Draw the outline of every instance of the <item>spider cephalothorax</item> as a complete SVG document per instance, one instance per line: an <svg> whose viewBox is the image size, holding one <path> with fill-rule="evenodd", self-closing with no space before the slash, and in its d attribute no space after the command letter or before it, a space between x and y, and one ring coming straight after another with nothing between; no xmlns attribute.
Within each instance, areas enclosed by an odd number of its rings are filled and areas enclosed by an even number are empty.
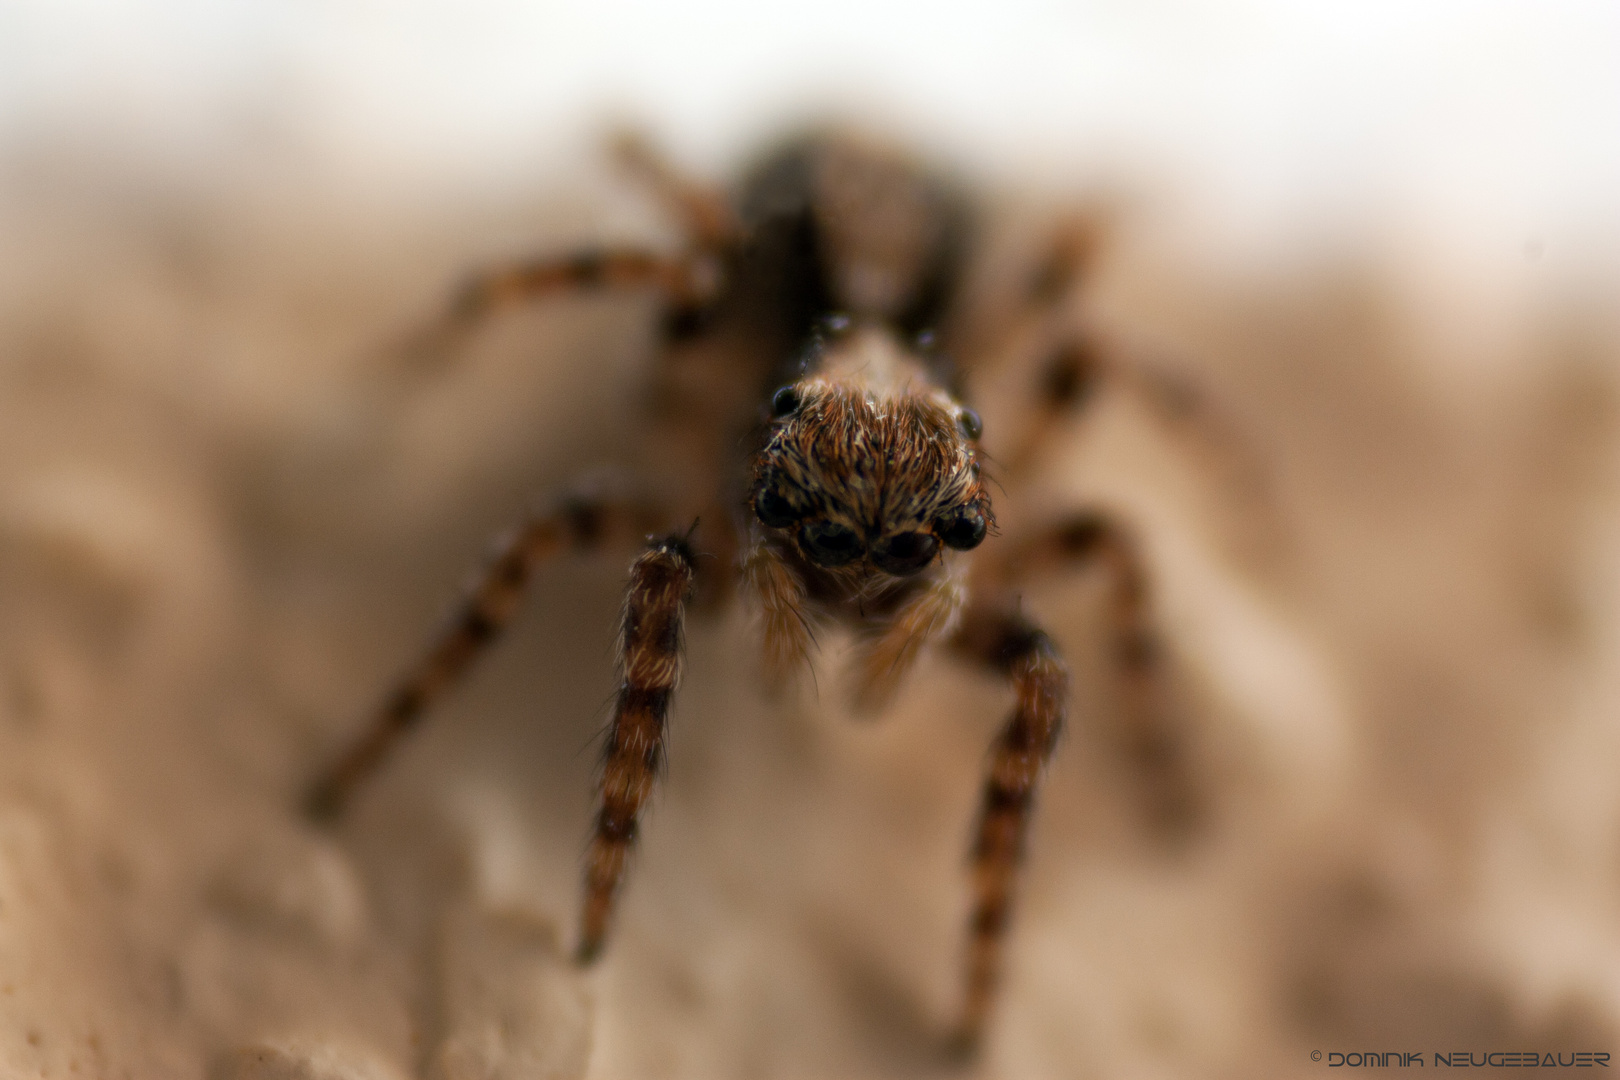
<svg viewBox="0 0 1620 1080"><path fill-rule="evenodd" d="M772 422L764 445L756 456L751 504L756 519L786 540L805 561L824 570L845 568L852 574L914 575L936 562L944 549L970 550L983 540L991 517L975 446L979 428L976 416L927 379L923 368L881 327L854 330L818 353L812 375L777 392L772 402Z"/></svg>
<svg viewBox="0 0 1620 1080"><path fill-rule="evenodd" d="M817 624L842 625L855 636L855 702L873 709L887 699L924 648L937 646L1010 682L1015 702L991 750L972 847L974 869L960 1035L971 1043L982 1030L992 1004L1024 841L1040 776L1063 726L1068 675L1053 641L1023 613L1019 589L1028 575L1064 563L1101 563L1114 577L1110 612L1127 719L1154 762L1175 764L1155 700L1157 650L1147 618L1145 575L1129 535L1096 511L1068 515L1016 537L980 547L995 523L981 469L980 422L925 344L936 339L956 354L969 383L1006 342L1044 325L1053 348L1000 480L1010 485L1065 411L1092 399L1078 390L1103 370L1063 338L1063 301L1091 249L1089 230L1061 229L1024 290L992 320L967 301L974 217L951 185L905 156L872 142L825 133L787 143L761 159L732 198L682 178L638 142L620 148L685 223L689 244L669 256L637 248L591 250L500 269L469 282L443 331L459 333L508 302L601 287L647 286L661 296L665 352L645 429L674 437L661 466L684 463L684 480L651 497L614 497L599 488L578 493L508 534L452 619L359 738L313 788L312 808L334 814L391 747L509 620L534 567L568 550L635 549L621 621L619 690L604 746L599 807L586 864L579 956L585 962L599 954L663 754L671 701L680 681L683 622L689 598L724 599L739 579L760 614L766 668L783 676L811 661ZM755 395L778 387L762 410Z"/></svg>

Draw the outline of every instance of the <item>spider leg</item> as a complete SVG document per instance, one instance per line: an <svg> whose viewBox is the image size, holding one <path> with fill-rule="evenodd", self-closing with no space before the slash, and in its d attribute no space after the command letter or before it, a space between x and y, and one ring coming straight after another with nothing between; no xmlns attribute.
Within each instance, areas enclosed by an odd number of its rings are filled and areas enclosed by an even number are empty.
<svg viewBox="0 0 1620 1080"><path fill-rule="evenodd" d="M1040 460L1067 426L1108 393L1129 402L1204 471L1249 506L1252 530L1261 535L1276 534L1276 511L1265 466L1253 445L1241 434L1238 422L1191 373L1156 357L1145 356L1108 339L1095 329L1071 322L1041 329L1040 357L1016 422L1004 425L1014 434L993 448L1003 480L1014 480Z"/></svg>
<svg viewBox="0 0 1620 1080"><path fill-rule="evenodd" d="M677 300L701 299L718 284L705 279L705 264L690 257L661 255L639 248L593 248L555 257L520 262L480 272L465 281L452 302L449 319L461 323L475 322L500 309L546 299L559 294L602 288L656 287Z"/></svg>
<svg viewBox="0 0 1620 1080"><path fill-rule="evenodd" d="M1037 461L1066 423L1092 403L1102 385L1114 375L1095 337L1084 334L1070 334L1054 338L1046 347L1032 387L1026 390L1017 422L1006 426L1015 433L996 447L995 460L1003 479L1015 479Z"/></svg>
<svg viewBox="0 0 1620 1080"><path fill-rule="evenodd" d="M1028 309L1049 310L1059 306L1066 300L1094 262L1098 251L1106 241L1110 222L1094 211L1089 213L1071 213L1061 218L1050 232L1047 244L1023 284L1021 301Z"/></svg>
<svg viewBox="0 0 1620 1080"><path fill-rule="evenodd" d="M683 536L675 535L654 539L633 565L624 603L620 641L622 680L605 749L600 787L601 803L586 864L581 936L577 954L580 963L591 963L601 952L617 892L625 877L629 853L636 835L639 814L650 794L661 765L669 707L681 675L683 610L693 588L695 570L693 553Z"/></svg>
<svg viewBox="0 0 1620 1080"><path fill-rule="evenodd" d="M964 998L955 1038L962 1049L970 1051L979 1043L995 996L1018 873L1038 782L1062 729L1068 698L1068 671L1049 636L1024 617L1004 607L975 607L968 610L953 643L957 649L1009 678L1016 693L1016 705L993 745L971 855L973 867L973 901L969 923Z"/></svg>
<svg viewBox="0 0 1620 1080"><path fill-rule="evenodd" d="M1110 223L1096 213L1075 212L1064 217L1046 231L1044 240L1032 258L1020 258L1012 268L996 264L996 273L978 289L977 308L965 304L962 316L949 337L959 373L977 378L1001 368L1015 352L1020 337L1061 317L1093 264L1097 253L1106 241Z"/></svg>
<svg viewBox="0 0 1620 1080"><path fill-rule="evenodd" d="M650 186L661 202L673 211L683 226L689 250L677 255L663 255L639 247L589 248L553 257L518 262L478 272L463 283L443 317L413 335L401 347L406 356L420 364L434 361L453 349L472 330L499 311L555 297L600 288L656 288L667 298L667 320L675 329L698 324L721 290L724 254L735 241L738 227L724 194L680 175L645 139L633 132L622 132L611 141L612 152L621 165Z"/></svg>
<svg viewBox="0 0 1620 1080"><path fill-rule="evenodd" d="M619 165L650 188L658 198L684 225L690 240L698 247L708 250L719 250L731 242L737 234L738 225L725 194L714 187L691 179L674 166L642 132L634 129L625 129L616 133L609 142L612 155Z"/></svg>
<svg viewBox="0 0 1620 1080"><path fill-rule="evenodd" d="M1117 341L1087 323L1074 305L1114 227L1108 206L1061 218L1022 277L1007 274L1012 288L995 290L1000 298L972 320L964 335L962 370L980 391L1008 376L1023 383L1006 391L1019 403L1011 416L993 421L987 441L1002 481L1014 480L1038 461L1066 426L1108 392L1128 400L1200 464L1252 506L1256 533L1274 535L1276 512L1263 459L1243 436L1238 422L1191 374L1174 363ZM1033 365L1028 375L1010 370L1016 357Z"/></svg>
<svg viewBox="0 0 1620 1080"><path fill-rule="evenodd" d="M1111 361L1093 334L1073 331L1073 300L1107 239L1110 223L1101 213L1075 213L1058 220L1023 276L1011 275L1011 290L999 289L999 299L973 321L975 327L966 335L964 372L975 385L1001 381L1016 357L1038 356L1033 384L1011 390L1018 403L1015 416L991 428L990 447L1001 477L1008 480L1025 470L1066 420L1089 404L1111 370Z"/></svg>
<svg viewBox="0 0 1620 1080"><path fill-rule="evenodd" d="M719 258L708 252L668 255L637 247L589 248L556 256L512 263L480 271L465 280L442 316L415 332L398 349L415 366L433 365L453 350L474 330L500 311L561 296L599 289L653 288L667 297L671 310L693 320L719 293L722 275Z"/></svg>
<svg viewBox="0 0 1620 1080"><path fill-rule="evenodd" d="M1061 519L1022 541L1009 544L998 569L986 569L1000 578L999 587L1008 590L1030 575L1099 564L1109 578L1106 606L1110 662L1117 679L1119 698L1117 741L1123 755L1133 765L1149 823L1167 839L1185 834L1196 818L1198 798L1184 739L1166 703L1163 645L1152 618L1150 576L1134 536L1106 514L1087 510Z"/></svg>
<svg viewBox="0 0 1620 1080"><path fill-rule="evenodd" d="M581 551L634 546L660 518L647 507L588 498L567 499L556 512L533 518L500 538L467 592L423 654L389 694L368 725L308 791L305 808L317 819L332 819L339 816L360 786L375 772L394 745L421 720L427 708L461 678L515 614L536 565L568 550Z"/></svg>
<svg viewBox="0 0 1620 1080"><path fill-rule="evenodd" d="M1164 432L1250 506L1254 518L1270 534L1278 532L1277 511L1266 464L1254 445L1240 433L1238 420L1224 409L1190 373L1155 358L1140 357L1117 362L1112 366L1113 382L1134 400Z"/></svg>

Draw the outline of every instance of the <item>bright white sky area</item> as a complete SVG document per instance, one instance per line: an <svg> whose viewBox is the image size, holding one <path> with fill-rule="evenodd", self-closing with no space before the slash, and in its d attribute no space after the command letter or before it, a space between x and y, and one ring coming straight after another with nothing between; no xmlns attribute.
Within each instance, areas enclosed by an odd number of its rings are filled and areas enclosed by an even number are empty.
<svg viewBox="0 0 1620 1080"><path fill-rule="evenodd" d="M0 0L0 139L30 141L79 128L134 145L193 152L273 130L339 162L350 175L466 178L534 167L551 150L576 149L611 116L635 116L689 161L719 170L784 115L830 105L877 115L999 173L1088 174L1098 161L1123 162L1192 184L1238 228L1277 238L1313 219L1396 221L1454 241L1489 221L1509 246L1575 241L1620 247L1620 10L1615 0L1004 0L996 5L848 0L772 5L726 0L561 3L538 0Z"/></svg>

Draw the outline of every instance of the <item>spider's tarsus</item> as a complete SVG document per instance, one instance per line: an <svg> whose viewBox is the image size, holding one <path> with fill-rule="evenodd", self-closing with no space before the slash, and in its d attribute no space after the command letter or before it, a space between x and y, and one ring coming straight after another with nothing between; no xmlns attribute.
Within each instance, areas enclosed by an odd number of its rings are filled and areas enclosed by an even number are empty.
<svg viewBox="0 0 1620 1080"><path fill-rule="evenodd" d="M338 788L329 782L322 782L309 789L302 802L303 811L306 817L317 824L328 825L336 823L343 813L345 802Z"/></svg>
<svg viewBox="0 0 1620 1080"><path fill-rule="evenodd" d="M411 331L388 351L406 373L430 373L444 367L448 359L461 345L469 330L477 324L478 313L452 309L437 321Z"/></svg>
<svg viewBox="0 0 1620 1080"><path fill-rule="evenodd" d="M601 956L603 949L603 942L601 938L582 938L574 952L574 961L577 966L584 967L592 966Z"/></svg>
<svg viewBox="0 0 1620 1080"><path fill-rule="evenodd" d="M982 1031L977 1024L962 1023L951 1032L945 1046L945 1052L950 1063L957 1066L964 1066L976 1061L980 1054L983 1041Z"/></svg>

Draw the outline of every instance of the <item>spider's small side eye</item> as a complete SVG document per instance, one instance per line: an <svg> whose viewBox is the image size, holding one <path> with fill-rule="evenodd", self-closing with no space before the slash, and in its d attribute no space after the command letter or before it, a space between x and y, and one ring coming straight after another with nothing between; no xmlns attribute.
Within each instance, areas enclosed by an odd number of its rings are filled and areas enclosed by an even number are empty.
<svg viewBox="0 0 1620 1080"><path fill-rule="evenodd" d="M757 518L768 527L777 528L786 527L798 521L803 515L775 488L767 486L754 497L754 511Z"/></svg>
<svg viewBox="0 0 1620 1080"><path fill-rule="evenodd" d="M799 544L812 561L824 568L842 566L859 557L863 548L860 538L852 529L824 521L807 523L798 533Z"/></svg>
<svg viewBox="0 0 1620 1080"><path fill-rule="evenodd" d="M958 426L964 436L971 440L976 440L982 435L983 429L982 419L976 411L970 408L963 408L957 419Z"/></svg>
<svg viewBox="0 0 1620 1080"><path fill-rule="evenodd" d="M797 410L802 402L797 386L785 385L777 390L773 396L771 403L771 410L773 418L781 418Z"/></svg>
<svg viewBox="0 0 1620 1080"><path fill-rule="evenodd" d="M935 530L941 541L950 547L959 550L967 550L977 547L985 538L987 526L984 516L975 508L969 507L935 521Z"/></svg>

